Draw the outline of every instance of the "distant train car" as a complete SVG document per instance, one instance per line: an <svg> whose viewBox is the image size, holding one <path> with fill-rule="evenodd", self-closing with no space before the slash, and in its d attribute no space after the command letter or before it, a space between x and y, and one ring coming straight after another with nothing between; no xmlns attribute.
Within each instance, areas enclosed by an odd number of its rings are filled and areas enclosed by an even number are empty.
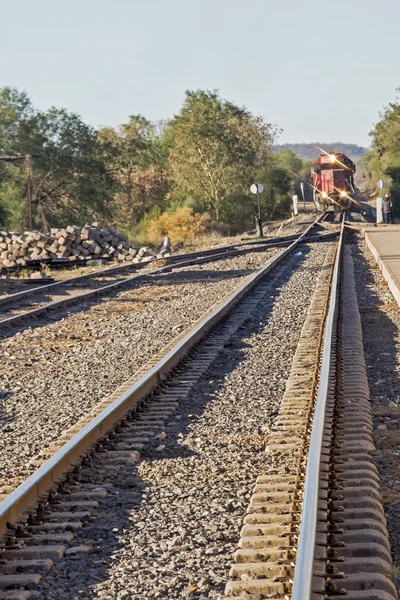
<svg viewBox="0 0 400 600"><path fill-rule="evenodd" d="M314 191L314 201L319 211L323 211L332 206L337 210L345 210L351 207L351 200L354 196L355 191L354 182L355 165L345 154L341 153L329 152L331 153L322 155L313 163L312 172Z"/></svg>

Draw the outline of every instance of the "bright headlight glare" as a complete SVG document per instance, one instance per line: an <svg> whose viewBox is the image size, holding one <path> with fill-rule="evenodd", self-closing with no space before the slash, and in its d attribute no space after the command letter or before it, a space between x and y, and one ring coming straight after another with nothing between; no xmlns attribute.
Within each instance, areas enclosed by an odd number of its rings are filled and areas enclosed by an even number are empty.
<svg viewBox="0 0 400 600"><path fill-rule="evenodd" d="M322 192L322 197L325 198L327 197L327 193L326 192Z"/></svg>
<svg viewBox="0 0 400 600"><path fill-rule="evenodd" d="M340 194L342 198L346 197L346 195L347 195L345 191L341 191Z"/></svg>
<svg viewBox="0 0 400 600"><path fill-rule="evenodd" d="M336 156L334 154L330 154L332 155L329 155L331 163L334 163L336 159Z"/></svg>

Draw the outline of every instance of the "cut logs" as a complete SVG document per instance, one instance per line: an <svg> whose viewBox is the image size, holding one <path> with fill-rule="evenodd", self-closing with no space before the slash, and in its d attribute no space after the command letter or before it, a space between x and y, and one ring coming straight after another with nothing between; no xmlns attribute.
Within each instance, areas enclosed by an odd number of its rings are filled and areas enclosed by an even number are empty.
<svg viewBox="0 0 400 600"><path fill-rule="evenodd" d="M70 261L79 260L108 259L114 259L120 262L129 261L134 263L147 261L153 258L169 256L171 252L170 238L166 238L156 254L146 247L141 248L130 244L124 235L116 231L114 227L100 228L97 222L83 227L71 226L64 228L52 228L48 234L35 231L21 233L0 231L0 266L7 267L23 266L34 263L58 261L62 259Z"/></svg>

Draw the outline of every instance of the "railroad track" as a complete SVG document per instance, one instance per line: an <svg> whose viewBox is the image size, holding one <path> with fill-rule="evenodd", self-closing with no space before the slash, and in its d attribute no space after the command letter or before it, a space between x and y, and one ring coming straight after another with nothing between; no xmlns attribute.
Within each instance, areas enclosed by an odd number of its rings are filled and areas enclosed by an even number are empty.
<svg viewBox="0 0 400 600"><path fill-rule="evenodd" d="M314 226L313 223L305 233L274 257L259 271L247 279L237 291L176 339L158 356L132 379L99 405L92 413L65 433L55 445L44 451L31 462L39 469L14 491L6 490L0 508L0 534L2 541L0 556L0 600L30 598L32 588L39 582L43 572L49 569L52 562L73 550L74 533L98 506L99 502L107 493L93 485L77 487L76 482L80 470L92 455L109 467L115 465L122 472L124 465L131 469L138 459L142 447L188 394L195 383L214 361L220 351L265 295L263 278L301 243ZM178 366L185 359L190 365L189 375ZM236 307L234 315L229 319L228 314ZM200 340L202 345L195 348Z"/></svg>
<svg viewBox="0 0 400 600"><path fill-rule="evenodd" d="M388 600L398 596L390 580L390 556L382 507L379 500L377 472L372 463L371 422L360 326L351 270L351 257L346 248L343 261L343 229L336 253L329 250L297 350L291 376L267 450L277 456L275 473L261 475L255 488L226 592L226 598L289 598L305 600L318 597L339 600L345 592L348 598ZM162 430L166 419L171 416L265 295L263 278L305 238L306 233L268 262L266 266L240 286L239 290L167 347L163 354L153 358L151 371L145 369L97 407L92 414L65 433L59 441L33 460L38 471L4 499L0 506L0 532L4 541L0 556L0 600L27 600L53 562L69 554L90 552L90 545L74 545L75 534L87 519L96 518L96 510L107 495L107 490L80 479L83 471L118 470L121 477L132 471L132 464L138 462L144 444ZM339 297L339 284L343 277L342 293Z"/></svg>
<svg viewBox="0 0 400 600"><path fill-rule="evenodd" d="M361 328L356 296L352 256L349 247L344 247L343 232L335 256L327 256L330 275L318 283L293 363L291 374L276 422L268 442L267 452L275 458L275 472L260 475L255 486L226 589L226 599L281 598L296 600L338 599L391 600L398 597L392 578L392 565L385 517L379 491L379 475L373 460L372 421Z"/></svg>
<svg viewBox="0 0 400 600"><path fill-rule="evenodd" d="M43 315L49 311L53 311L69 305L85 302L94 298L114 291L122 286L134 285L143 281L147 282L156 276L173 270L220 260L251 252L262 252L270 248L288 247L297 237L292 235L286 237L240 243L215 249L171 256L165 259L156 259L147 263L122 265L112 267L27 290L0 297L0 328L4 328L17 325L26 319ZM334 232L320 232L312 236L307 236L307 241L318 241L338 235ZM155 268L149 268L152 262L167 262L166 266ZM135 274L126 277L126 272ZM147 268L142 273L136 272Z"/></svg>

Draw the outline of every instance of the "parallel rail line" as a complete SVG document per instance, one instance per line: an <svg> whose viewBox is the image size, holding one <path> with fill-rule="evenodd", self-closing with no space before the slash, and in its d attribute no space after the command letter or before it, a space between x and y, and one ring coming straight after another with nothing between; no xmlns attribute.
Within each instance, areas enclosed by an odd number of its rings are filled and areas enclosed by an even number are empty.
<svg viewBox="0 0 400 600"><path fill-rule="evenodd" d="M176 255L163 259L157 259L153 261L168 261L166 266L148 270L143 273L131 276L106 285L101 285L95 289L75 294L59 300L54 300L38 307L25 310L9 316L0 316L0 328L10 327L19 323L28 318L42 315L49 311L80 302L84 302L93 298L112 291L124 285L134 283L173 270L206 263L211 261L215 261L250 252L256 252L275 247L286 247L294 242L293 235L286 238L239 244L245 248L237 248L237 245L187 254ZM103 270L56 282L32 289L19 292L0 298L0 305L13 305L27 299L32 299L39 294L46 294L58 289L62 286L66 287L66 294L69 287L97 277L103 277L116 274L126 269L149 267L151 261L143 264L135 265L131 264L111 267ZM307 237L307 241L311 242L330 238L338 234L335 231Z"/></svg>
<svg viewBox="0 0 400 600"><path fill-rule="evenodd" d="M312 228L313 223L306 232L266 263L264 267L252 275L216 308L212 309L189 330L184 332L168 345L166 349L111 396L98 405L90 415L64 434L59 441L31 462L39 469L0 503L0 600L27 600L42 577L42 572L50 568L53 560L61 558L73 541L75 529L79 529L106 492L95 487L78 489L73 482L82 462L94 452L96 460L109 466L118 460L118 469L127 462L128 473L132 468L128 462L135 462L144 442L154 435L165 419L175 411L179 400L187 396L195 382L209 368L230 338L254 310L255 306L264 298L270 285L270 279L263 280L280 262L294 250ZM176 366L188 360L190 375L183 374ZM231 319L227 315L235 308Z"/></svg>
<svg viewBox="0 0 400 600"><path fill-rule="evenodd" d="M398 596L391 580L391 562L386 525L379 493L379 478L371 457L373 449L371 410L350 249L344 245L344 219L336 251L328 250L325 267L331 267L322 271L301 336L282 405L268 444L268 452L276 453L276 473L260 475L255 487L224 599L246 600L250 597L301 600L342 600L392 600ZM46 558L62 556L73 535L64 529L79 527L79 520L90 514L83 508L94 507L103 493L94 488L81 492L68 477L96 449L102 450L100 461L136 461L141 445L176 408L178 398L184 398L201 375L206 372L220 350L263 297L255 288L272 269L305 240L312 226L248 279L231 295L168 346L162 356L157 356L140 374L100 404L91 415L63 435L59 442L36 458L37 471L0 503L0 537L5 543L0 559L27 565L35 554L34 546L20 546L28 514L33 515L27 529L36 540L53 540L53 546L35 546ZM0 589L12 591L0 593L0 600L30 598L29 587L37 584L41 574L13 572L11 566L5 575L0 575ZM174 369L190 355L190 375ZM245 295L247 300L236 310L235 323L225 318ZM113 432L117 424L123 435L123 444ZM139 406L147 406L142 413L133 413ZM72 504L79 512L66 512Z"/></svg>
<svg viewBox="0 0 400 600"><path fill-rule="evenodd" d="M37 502L71 467L82 456L121 419L148 393L164 379L195 344L197 344L212 327L223 319L242 298L247 294L306 237L319 219L314 223L289 246L268 261L264 267L246 279L239 288L217 307L212 309L190 329L177 338L178 342L168 346L165 355L133 385L127 385L124 392L110 397L100 405L101 412L93 418L53 455L43 465L0 504L0 538L9 531L9 524L17 522L25 512Z"/></svg>

